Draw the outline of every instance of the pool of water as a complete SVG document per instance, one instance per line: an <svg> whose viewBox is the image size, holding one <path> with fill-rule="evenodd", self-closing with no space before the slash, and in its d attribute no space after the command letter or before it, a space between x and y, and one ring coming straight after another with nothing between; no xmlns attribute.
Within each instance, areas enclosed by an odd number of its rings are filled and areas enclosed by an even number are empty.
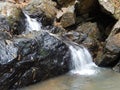
<svg viewBox="0 0 120 90"><path fill-rule="evenodd" d="M23 90L120 90L120 73L117 73L109 69L99 69L99 70L96 74L92 75L83 75L71 74L69 73L62 76L50 79L40 83L38 83L34 85L29 86L25 88L20 89Z"/></svg>

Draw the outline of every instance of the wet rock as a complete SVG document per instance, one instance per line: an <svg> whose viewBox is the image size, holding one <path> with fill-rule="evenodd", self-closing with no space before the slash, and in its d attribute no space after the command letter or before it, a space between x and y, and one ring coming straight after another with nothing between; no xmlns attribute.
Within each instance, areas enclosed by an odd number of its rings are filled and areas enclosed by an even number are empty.
<svg viewBox="0 0 120 90"><path fill-rule="evenodd" d="M4 16L0 16L0 30L3 31L10 31L10 27L8 21Z"/></svg>
<svg viewBox="0 0 120 90"><path fill-rule="evenodd" d="M101 56L102 58L99 62L99 64L100 66L111 67L115 66L118 62L120 57L120 25L119 27L120 23L119 25L120 21L118 21L114 27L111 33L108 38L107 38L105 47L102 55Z"/></svg>
<svg viewBox="0 0 120 90"><path fill-rule="evenodd" d="M0 89L5 89L3 90L14 88L14 89L17 88L23 87L46 79L52 77L66 73L69 69L68 70L69 66L70 55L68 47L60 40L46 32L35 32L24 35L21 35L9 40L5 39L2 39L0 42L0 52L2 53L0 56Z"/></svg>
<svg viewBox="0 0 120 90"><path fill-rule="evenodd" d="M14 47L12 42L10 40L9 42L11 43L6 43L6 42L1 40L0 45L1 45L0 48L0 54L1 52L0 57L0 64L3 65L8 63L17 57L17 54L16 56L17 52L17 48ZM6 52L7 50L7 54ZM8 44L8 45L7 46L7 44Z"/></svg>
<svg viewBox="0 0 120 90"><path fill-rule="evenodd" d="M8 40L12 38L12 36L9 32L3 31L5 32L1 31L0 32L0 40L7 39L8 39Z"/></svg>

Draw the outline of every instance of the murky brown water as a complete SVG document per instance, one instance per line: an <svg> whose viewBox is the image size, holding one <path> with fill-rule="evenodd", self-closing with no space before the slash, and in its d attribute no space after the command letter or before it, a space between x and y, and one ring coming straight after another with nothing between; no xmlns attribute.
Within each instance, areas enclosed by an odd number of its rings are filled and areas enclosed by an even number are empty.
<svg viewBox="0 0 120 90"><path fill-rule="evenodd" d="M47 80L41 83L36 84L22 89L20 90L120 90L120 73L113 72L112 70L105 69L101 69L103 70L99 70L101 71L97 73L97 74L89 76L73 75L68 74L58 77Z"/></svg>

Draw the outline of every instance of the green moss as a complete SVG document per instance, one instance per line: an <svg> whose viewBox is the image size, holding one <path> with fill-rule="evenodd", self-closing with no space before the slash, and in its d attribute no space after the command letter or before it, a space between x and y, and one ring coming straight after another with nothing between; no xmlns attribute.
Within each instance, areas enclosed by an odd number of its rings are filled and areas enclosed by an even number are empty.
<svg viewBox="0 0 120 90"><path fill-rule="evenodd" d="M49 54L48 51L47 51L44 49L40 49L39 52L39 54L43 57L47 56Z"/></svg>

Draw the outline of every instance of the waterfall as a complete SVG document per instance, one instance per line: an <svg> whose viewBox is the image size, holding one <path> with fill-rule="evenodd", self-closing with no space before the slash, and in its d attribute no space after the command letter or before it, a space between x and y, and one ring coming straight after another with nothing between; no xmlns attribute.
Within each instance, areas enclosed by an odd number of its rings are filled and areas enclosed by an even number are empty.
<svg viewBox="0 0 120 90"><path fill-rule="evenodd" d="M28 15L25 13L24 14L26 18L26 30L31 31L36 30L37 31L41 30L41 25L42 27L41 23L39 23L36 19L32 18Z"/></svg>
<svg viewBox="0 0 120 90"><path fill-rule="evenodd" d="M81 46L81 47L76 45L72 46L74 45L70 45L69 48L71 52L71 64L70 69L71 67L71 72L75 74L86 75L91 75L97 72L96 71L94 68L98 67L93 63L91 55L87 49L85 47Z"/></svg>
<svg viewBox="0 0 120 90"><path fill-rule="evenodd" d="M66 44L69 46L70 52L71 50L71 62L70 69L71 67L71 72L75 74L86 75L90 75L95 73L97 71L93 68L98 67L92 62L92 58L89 52L85 47L74 44L70 44L69 42L69 45L68 45L68 41ZM26 17L26 30L31 31L35 30L37 31L42 30L41 27L42 26L41 23L40 23L35 19L29 17L31 16L28 16L25 12L24 14ZM48 32L49 34L59 39L60 39L59 37L54 34L52 34Z"/></svg>

